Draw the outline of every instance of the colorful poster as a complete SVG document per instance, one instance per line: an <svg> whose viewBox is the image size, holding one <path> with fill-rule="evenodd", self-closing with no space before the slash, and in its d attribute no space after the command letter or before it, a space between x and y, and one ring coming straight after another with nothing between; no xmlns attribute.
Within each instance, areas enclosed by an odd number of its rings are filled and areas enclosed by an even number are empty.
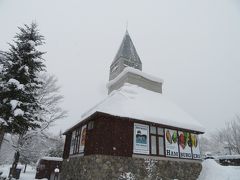
<svg viewBox="0 0 240 180"><path fill-rule="evenodd" d="M196 134L191 134L192 146L193 159L201 159L200 151L199 146L199 142L198 135Z"/></svg>
<svg viewBox="0 0 240 180"><path fill-rule="evenodd" d="M147 125L140 124L134 123L134 153L145 154L149 154L149 126Z"/></svg>
<svg viewBox="0 0 240 180"><path fill-rule="evenodd" d="M83 152L84 152L84 150L86 138L87 125L84 125L81 130L80 142L80 146L79 149L80 153Z"/></svg>
<svg viewBox="0 0 240 180"><path fill-rule="evenodd" d="M191 146L192 148L192 143L191 139L190 134L191 133L187 132L178 131L179 143L180 158L183 158L192 159L192 153Z"/></svg>
<svg viewBox="0 0 240 180"><path fill-rule="evenodd" d="M179 157L178 144L177 132L176 130L166 129L165 130L165 153L167 157Z"/></svg>

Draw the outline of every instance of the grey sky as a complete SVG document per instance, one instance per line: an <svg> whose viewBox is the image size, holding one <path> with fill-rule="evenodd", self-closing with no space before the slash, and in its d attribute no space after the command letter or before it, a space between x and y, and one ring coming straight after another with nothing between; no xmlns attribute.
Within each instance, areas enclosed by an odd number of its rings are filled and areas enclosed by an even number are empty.
<svg viewBox="0 0 240 180"><path fill-rule="evenodd" d="M48 72L57 76L62 87L62 94L66 97L63 105L69 112L69 117L57 123L56 127L52 131L64 130L72 124L80 119L82 113L90 107L94 105L107 95L106 86L108 79L110 65L119 47L125 31L126 22L128 21L128 29L143 64L143 71L150 74L164 79L164 93L171 99L205 126L207 130L211 131L224 126L225 121L233 119L235 114L240 112L240 4L239 0L160 0L153 1L133 0L123 0L119 1L109 0L94 1L66 0L20 0L0 0L0 20L1 24L0 35L0 49L5 50L9 47L6 43L11 41L17 31L17 26L21 26L25 23L37 22L40 30L46 39L46 45L42 48L48 52L45 56Z"/></svg>

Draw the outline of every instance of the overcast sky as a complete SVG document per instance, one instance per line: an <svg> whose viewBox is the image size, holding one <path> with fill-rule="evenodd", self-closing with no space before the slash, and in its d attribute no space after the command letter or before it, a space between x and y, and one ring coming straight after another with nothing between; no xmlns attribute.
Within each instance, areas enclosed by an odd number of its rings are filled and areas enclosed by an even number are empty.
<svg viewBox="0 0 240 180"><path fill-rule="evenodd" d="M160 78L165 79L163 93L205 126L208 133L224 126L225 122L233 119L236 114L240 114L240 0L151 0L98 0L94 1L68 0L0 0L0 49L5 51L8 47L7 42L12 42L12 38L18 30L16 26L21 26L25 23L30 24L33 20L38 23L40 31L45 37L46 41L43 50L48 52L45 56L48 72L57 76L61 87L61 91L65 98L63 106L68 112L69 116L65 119L57 122L55 127L50 130L57 133L60 129L64 130L74 123L80 120L81 114L107 96L106 86L109 74L109 67L119 47L126 29L126 24L128 20L128 30L143 64L143 71Z"/></svg>

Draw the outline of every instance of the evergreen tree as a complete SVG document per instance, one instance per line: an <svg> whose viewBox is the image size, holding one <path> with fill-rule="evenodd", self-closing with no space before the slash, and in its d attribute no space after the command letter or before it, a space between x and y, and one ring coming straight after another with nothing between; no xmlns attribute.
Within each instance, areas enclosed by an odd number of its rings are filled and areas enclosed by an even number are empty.
<svg viewBox="0 0 240 180"><path fill-rule="evenodd" d="M27 132L28 130L38 128L43 120L38 116L36 112L42 108L37 99L36 94L38 89L42 87L42 82L38 79L37 74L40 72L45 70L45 64L44 66L42 55L45 53L38 50L37 51L37 47L43 44L44 39L42 35L40 35L36 24L32 23L30 26L26 25L22 28L19 28L20 32L15 37L14 44L10 44L10 49L6 52L0 52L4 58L5 71L1 78L0 91L0 129L2 129L6 132L21 135Z"/></svg>
<svg viewBox="0 0 240 180"><path fill-rule="evenodd" d="M3 77L4 77L5 71L4 58L0 53L0 91L2 86L3 88L4 84ZM1 151L1 146L3 141L4 135L4 128L3 130L2 125L6 124L5 120L1 118L1 115L0 118L0 149ZM0 107L2 107L1 100L0 102Z"/></svg>

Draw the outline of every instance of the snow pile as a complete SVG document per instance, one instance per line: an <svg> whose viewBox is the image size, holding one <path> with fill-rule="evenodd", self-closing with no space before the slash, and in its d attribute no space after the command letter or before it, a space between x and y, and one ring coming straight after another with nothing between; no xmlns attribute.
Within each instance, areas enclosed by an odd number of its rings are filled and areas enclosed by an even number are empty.
<svg viewBox="0 0 240 180"><path fill-rule="evenodd" d="M10 102L11 108L12 110L16 109L17 105L18 107L19 101L17 100L11 100Z"/></svg>
<svg viewBox="0 0 240 180"><path fill-rule="evenodd" d="M12 84L16 86L18 90L24 90L24 85L23 84L19 84L21 83L17 80L12 78L8 81L8 84Z"/></svg>
<svg viewBox="0 0 240 180"><path fill-rule="evenodd" d="M31 47L35 47L35 42L33 40L29 40L28 43Z"/></svg>
<svg viewBox="0 0 240 180"><path fill-rule="evenodd" d="M2 73L3 69L3 65L1 63L0 65L0 73Z"/></svg>
<svg viewBox="0 0 240 180"><path fill-rule="evenodd" d="M6 121L0 117L0 125L7 125Z"/></svg>
<svg viewBox="0 0 240 180"><path fill-rule="evenodd" d="M196 131L204 132L203 126L173 103L168 100L163 94L153 92L137 86L130 84L126 83L124 86L117 90L112 92L108 97L87 112L83 114L82 119L83 120L96 112L101 112L117 116L123 117L127 117L140 120L143 120L160 124L181 128L188 129Z"/></svg>
<svg viewBox="0 0 240 180"><path fill-rule="evenodd" d="M203 168L199 177L198 176L198 180L239 180L240 171L240 167L234 166L222 166L217 163L216 162L215 160L211 159L206 159L202 164Z"/></svg>
<svg viewBox="0 0 240 180"><path fill-rule="evenodd" d="M152 81L161 83L165 82L162 79L152 76L137 69L130 67L126 67L116 78L110 81L109 82L107 85L107 87L109 87L116 83L117 82L126 74L130 72L131 73L136 74Z"/></svg>
<svg viewBox="0 0 240 180"><path fill-rule="evenodd" d="M24 115L24 111L20 110L22 109L16 108L18 109L14 110L14 114L15 118L17 116L23 116Z"/></svg>

